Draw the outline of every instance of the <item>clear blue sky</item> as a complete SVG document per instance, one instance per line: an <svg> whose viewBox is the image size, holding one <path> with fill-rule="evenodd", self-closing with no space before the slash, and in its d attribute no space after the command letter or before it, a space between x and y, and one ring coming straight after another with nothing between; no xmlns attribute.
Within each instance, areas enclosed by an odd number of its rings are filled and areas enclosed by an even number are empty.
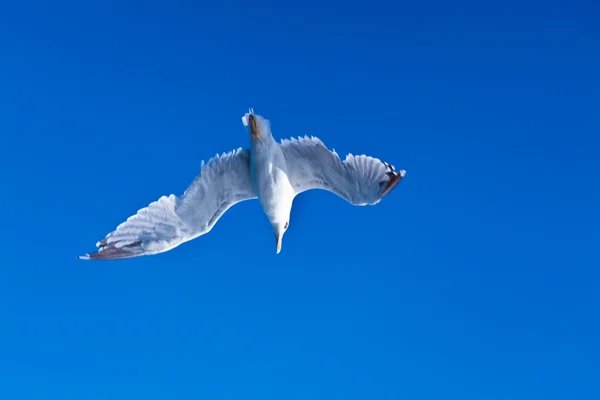
<svg viewBox="0 0 600 400"><path fill-rule="evenodd" d="M2 252L0 267L0 399L169 399L600 399L600 259L599 255L600 7L595 1L432 2L252 2L203 4L199 2L5 2L0 8L0 133ZM95 242L140 208L164 194L181 194L197 173L202 159L249 143L240 118L249 106L270 119L276 137L314 134L340 153L368 153L409 171L393 193L375 207L353 207L328 192L307 192L297 199L281 254L276 256L272 231L257 202L246 202L231 209L209 234L165 254L117 262L82 262L74 257L94 249Z"/></svg>

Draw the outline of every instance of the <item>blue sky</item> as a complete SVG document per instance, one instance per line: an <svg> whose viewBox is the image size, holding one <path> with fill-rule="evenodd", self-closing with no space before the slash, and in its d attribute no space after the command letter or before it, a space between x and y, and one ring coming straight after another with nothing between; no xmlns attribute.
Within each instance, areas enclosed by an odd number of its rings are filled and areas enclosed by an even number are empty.
<svg viewBox="0 0 600 400"><path fill-rule="evenodd" d="M599 211L600 7L592 1L430 2L227 3L169 2L15 2L0 6L0 134L2 250L0 273L0 399L206 398L211 399L467 399L598 398L600 369ZM165 254L117 262L97 263L78 261L74 256L93 250L95 242L140 208L164 194L181 194L197 173L202 159L248 144L240 118L249 106L270 119L276 137L314 134L340 153L369 154L408 170L407 177L377 207L352 207L328 192L308 192L297 198L281 254L276 255L270 226L256 201L243 203L230 210L209 234Z"/></svg>

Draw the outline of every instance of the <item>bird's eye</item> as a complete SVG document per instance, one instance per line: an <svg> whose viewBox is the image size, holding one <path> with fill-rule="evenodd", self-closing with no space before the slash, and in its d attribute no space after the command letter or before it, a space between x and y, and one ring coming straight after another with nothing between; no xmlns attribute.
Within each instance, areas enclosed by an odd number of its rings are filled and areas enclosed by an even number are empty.
<svg viewBox="0 0 600 400"><path fill-rule="evenodd" d="M287 230L289 222L289 221L285 223L284 230Z"/></svg>

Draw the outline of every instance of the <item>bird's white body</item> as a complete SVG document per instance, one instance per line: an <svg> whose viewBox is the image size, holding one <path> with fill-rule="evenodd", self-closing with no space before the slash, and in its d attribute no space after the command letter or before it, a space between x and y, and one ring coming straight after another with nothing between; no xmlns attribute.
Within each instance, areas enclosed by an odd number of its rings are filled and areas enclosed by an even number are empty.
<svg viewBox="0 0 600 400"><path fill-rule="evenodd" d="M250 153L250 169L253 186L261 205L275 232L277 245L277 254L281 249L281 238L288 226L292 204L296 193L289 180L286 160L279 144L273 139L268 122L257 118L256 123L257 134L251 134ZM256 117L248 113L243 120L246 124L247 119Z"/></svg>
<svg viewBox="0 0 600 400"><path fill-rule="evenodd" d="M164 196L129 218L97 244L98 252L79 257L83 259L112 260L162 253L209 232L225 211L238 202L258 198L263 209L273 228L276 239L276 252L280 253L283 234L288 228L292 204L296 195L310 189L324 189L334 193L354 205L378 204L404 177L405 169L395 173L393 166L373 157L348 155L343 162L335 151L330 151L319 139L307 137L276 142L273 137L269 121L249 110L241 119L250 134L250 147L246 150L240 149L215 157L203 165L200 173L182 196Z"/></svg>
<svg viewBox="0 0 600 400"><path fill-rule="evenodd" d="M258 198L262 206L270 221L280 221L286 222L289 216L293 199L295 196L295 192L288 178L286 161L278 143L271 137L261 140L252 139L250 150L250 167L253 184Z"/></svg>

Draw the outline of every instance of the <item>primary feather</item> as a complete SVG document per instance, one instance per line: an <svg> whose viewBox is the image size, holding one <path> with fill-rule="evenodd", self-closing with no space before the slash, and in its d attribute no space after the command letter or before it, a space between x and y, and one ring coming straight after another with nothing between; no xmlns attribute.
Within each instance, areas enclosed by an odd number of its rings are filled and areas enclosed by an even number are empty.
<svg viewBox="0 0 600 400"><path fill-rule="evenodd" d="M239 149L213 158L201 168L201 172L180 198L174 195L162 197L136 213L97 243L98 252L79 257L83 259L118 259L155 254L167 251L185 242L209 232L225 211L238 202L256 198L250 176L250 159L248 151Z"/></svg>
<svg viewBox="0 0 600 400"><path fill-rule="evenodd" d="M286 159L288 170L288 176L297 193L312 189L322 189L330 191L340 196L353 205L377 204L404 176L405 170L395 172L393 166L378 159L364 155L356 156L348 154L343 162L335 151L330 151L319 138L306 136L301 138L284 139L281 143L281 148Z"/></svg>

